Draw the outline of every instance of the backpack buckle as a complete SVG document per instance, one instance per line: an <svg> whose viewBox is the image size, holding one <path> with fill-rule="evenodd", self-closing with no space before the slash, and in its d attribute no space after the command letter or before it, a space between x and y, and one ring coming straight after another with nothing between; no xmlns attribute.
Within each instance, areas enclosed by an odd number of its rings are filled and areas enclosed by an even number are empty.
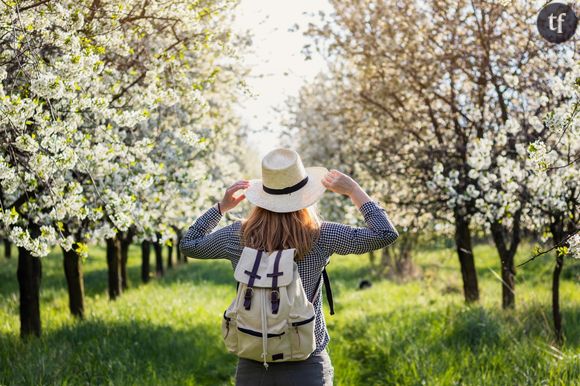
<svg viewBox="0 0 580 386"><path fill-rule="evenodd" d="M280 293L278 288L274 288L276 289L272 289L270 299L271 299L272 311L273 314L277 314L279 309L280 297Z"/></svg>
<svg viewBox="0 0 580 386"><path fill-rule="evenodd" d="M249 310L251 306L251 299L253 295L253 289L252 287L248 287L245 292L244 299L244 308L247 310Z"/></svg>

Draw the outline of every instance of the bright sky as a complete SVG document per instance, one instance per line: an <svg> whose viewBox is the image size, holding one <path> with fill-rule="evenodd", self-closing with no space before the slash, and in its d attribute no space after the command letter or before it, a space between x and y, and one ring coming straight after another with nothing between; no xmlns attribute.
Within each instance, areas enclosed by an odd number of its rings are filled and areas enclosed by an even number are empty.
<svg viewBox="0 0 580 386"><path fill-rule="evenodd" d="M326 0L242 0L237 8L237 19L234 28L240 30L250 30L253 36L253 47L245 57L246 65L253 70L247 81L255 96L249 97L242 101L240 111L243 121L254 133L250 135L250 144L255 146L260 158L273 148L277 146L281 131L280 113L275 112L275 108L284 109L284 102L288 96L297 94L301 85L314 77L317 73L325 68L324 60L317 55L306 61L301 51L303 46L312 42L302 34L308 24L321 10L328 14L332 9ZM296 23L300 28L293 32L289 31Z"/></svg>

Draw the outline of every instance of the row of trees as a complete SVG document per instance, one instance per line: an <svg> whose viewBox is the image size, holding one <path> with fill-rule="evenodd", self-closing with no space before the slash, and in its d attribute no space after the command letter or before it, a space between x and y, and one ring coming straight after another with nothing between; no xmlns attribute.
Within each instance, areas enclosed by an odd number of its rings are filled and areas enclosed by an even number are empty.
<svg viewBox="0 0 580 386"><path fill-rule="evenodd" d="M288 102L294 114L287 123L289 134L300 136L303 156L313 163L335 164L353 174L388 206L395 221L402 229L401 252L393 266L405 269L413 241L428 234L451 236L454 240L461 270L465 300L473 303L480 298L472 240L474 236L490 235L500 257L503 308L515 308L515 255L523 236L530 235L550 243L558 250L554 279L554 316L558 338L562 336L557 293L564 255L580 255L577 248L580 212L579 118L580 65L570 44L552 45L541 38L535 28L535 19L539 10L523 0L500 4L494 1L440 0L421 2L341 0L333 1L334 13L310 24L306 33L314 39L314 45L328 60L329 70L302 89L299 97ZM335 208L327 208L330 216Z"/></svg>
<svg viewBox="0 0 580 386"><path fill-rule="evenodd" d="M232 9L236 2L229 0L172 0L161 2L142 0L83 0L55 1L6 1L0 8L0 172L0 227L3 237L18 247L18 279L20 291L21 336L40 335L39 291L41 276L41 259L56 246L62 247L73 315L83 318L82 259L87 256L89 244L106 241L110 299L115 299L127 286L125 270L128 246L133 241L142 242L143 255L148 257L151 242L158 248L175 243L201 209L221 191L223 182L235 178L244 153L233 106L243 85L244 70L238 61L238 52L248 44L248 39L231 33Z"/></svg>

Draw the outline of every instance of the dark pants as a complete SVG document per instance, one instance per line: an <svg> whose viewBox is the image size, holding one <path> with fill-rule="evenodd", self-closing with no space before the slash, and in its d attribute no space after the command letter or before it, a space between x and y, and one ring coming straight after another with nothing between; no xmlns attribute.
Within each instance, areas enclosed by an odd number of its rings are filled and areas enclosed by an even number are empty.
<svg viewBox="0 0 580 386"><path fill-rule="evenodd" d="M269 367L266 369L262 362L241 358L239 359L236 372L236 386L332 386L333 382L334 372L330 359L326 350L317 355L313 355L304 361L286 362L280 362L268 363Z"/></svg>

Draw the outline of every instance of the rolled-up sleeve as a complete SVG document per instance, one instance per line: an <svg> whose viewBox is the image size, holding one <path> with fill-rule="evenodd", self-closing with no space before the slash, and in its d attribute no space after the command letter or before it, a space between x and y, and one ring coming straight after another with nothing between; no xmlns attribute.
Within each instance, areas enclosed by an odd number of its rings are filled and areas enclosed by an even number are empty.
<svg viewBox="0 0 580 386"><path fill-rule="evenodd" d="M321 241L323 246L329 254L335 253L340 255L355 254L361 254L383 248L395 242L399 234L389 218L385 210L375 201L368 201L362 205L359 209L366 223L367 227L355 227L334 222L323 222L321 226Z"/></svg>
<svg viewBox="0 0 580 386"><path fill-rule="evenodd" d="M211 207L200 217L191 226L181 240L179 246L182 253L187 257L202 259L228 259L227 249L228 245L231 239L231 224L212 232L219 222L222 216L216 207Z"/></svg>

